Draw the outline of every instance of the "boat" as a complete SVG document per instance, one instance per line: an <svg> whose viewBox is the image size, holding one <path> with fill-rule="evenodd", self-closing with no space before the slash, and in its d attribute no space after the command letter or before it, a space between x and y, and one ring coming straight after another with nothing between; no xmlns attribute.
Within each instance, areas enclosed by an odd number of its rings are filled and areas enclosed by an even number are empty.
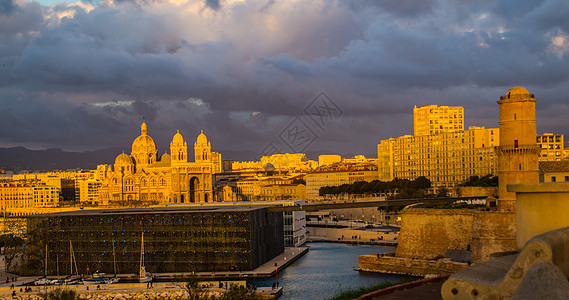
<svg viewBox="0 0 569 300"><path fill-rule="evenodd" d="M69 241L70 247L70 275L65 278L63 284L67 285L71 285L78 284L80 281L79 275L77 267L76 260L73 249L71 240ZM75 268L75 274L77 275L74 275L73 268L74 266Z"/></svg>
<svg viewBox="0 0 569 300"><path fill-rule="evenodd" d="M119 282L119 278L117 276L116 257L115 252L114 239L113 242L113 262L114 272L114 276L110 277L107 278L105 282L107 284L114 284Z"/></svg>
<svg viewBox="0 0 569 300"><path fill-rule="evenodd" d="M96 285L105 284L107 279L106 277L102 276L96 276L98 277L93 276L95 277L83 279L82 281L84 285Z"/></svg>
<svg viewBox="0 0 569 300"><path fill-rule="evenodd" d="M60 285L64 284L70 280L72 276L73 275L69 275L63 278L60 278L54 279L50 281L50 284L55 285Z"/></svg>
<svg viewBox="0 0 569 300"><path fill-rule="evenodd" d="M35 280L34 281L34 285L45 285L50 284L51 280L49 279L47 279L47 275L45 275Z"/></svg>
<svg viewBox="0 0 569 300"><path fill-rule="evenodd" d="M146 271L144 263L144 232L142 232L141 245L141 252L140 263L139 282L142 283L147 283L152 281L153 277L151 274Z"/></svg>
<svg viewBox="0 0 569 300"><path fill-rule="evenodd" d="M119 282L119 279L116 274L115 275L111 277L106 279L105 282L105 284L114 284Z"/></svg>
<svg viewBox="0 0 569 300"><path fill-rule="evenodd" d="M82 280L83 284L88 285L114 284L119 282L120 279L117 277L116 258L115 254L114 239L113 242L113 259L114 275L110 277L105 273L99 272L98 270L94 273L93 274L92 278L84 279Z"/></svg>

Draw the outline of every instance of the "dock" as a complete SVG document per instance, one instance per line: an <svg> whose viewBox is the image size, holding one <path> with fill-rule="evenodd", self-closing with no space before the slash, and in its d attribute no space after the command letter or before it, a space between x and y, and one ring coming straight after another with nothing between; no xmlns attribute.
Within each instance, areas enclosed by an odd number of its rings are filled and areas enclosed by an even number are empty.
<svg viewBox="0 0 569 300"><path fill-rule="evenodd" d="M228 283L252 279L271 278L278 272L280 272L309 251L308 247L305 246L301 247L287 247L284 252L254 270L250 271L208 272L158 273L151 273L154 277L152 292L179 291L184 291L184 283L190 278L195 278L201 281L227 282ZM52 285L46 286L34 286L32 282L42 276L28 277L18 277L16 281L12 281L14 275L4 273L0 272L4 277L8 276L10 282L0 281L0 297L4 297L10 295L14 291L21 296L20 288L27 286L32 286L32 293L43 292L52 290L58 287L69 288L81 293L116 293L128 291L137 292L148 292L146 283L138 283L136 274L116 274L120 281L118 284L101 284L98 291L96 285L72 285L56 286ZM282 294L282 287L272 289L272 287L258 287L256 293L260 293L265 294L271 298L275 298ZM55 279L63 277L63 276L48 276L47 279Z"/></svg>

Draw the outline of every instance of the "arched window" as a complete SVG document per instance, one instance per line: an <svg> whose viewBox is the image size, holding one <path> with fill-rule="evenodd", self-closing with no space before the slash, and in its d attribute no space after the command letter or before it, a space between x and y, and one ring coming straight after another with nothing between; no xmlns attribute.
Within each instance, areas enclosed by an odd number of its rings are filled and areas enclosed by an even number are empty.
<svg viewBox="0 0 569 300"><path fill-rule="evenodd" d="M127 192L131 192L134 191L134 180L129 178L128 180L127 178L125 183L126 185L126 190Z"/></svg>

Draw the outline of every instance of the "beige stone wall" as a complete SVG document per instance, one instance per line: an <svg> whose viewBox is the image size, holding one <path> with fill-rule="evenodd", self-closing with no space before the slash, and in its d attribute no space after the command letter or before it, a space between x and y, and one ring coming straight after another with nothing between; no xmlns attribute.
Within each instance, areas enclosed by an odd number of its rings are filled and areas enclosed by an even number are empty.
<svg viewBox="0 0 569 300"><path fill-rule="evenodd" d="M415 259L401 258L384 255L363 255L358 257L358 270L372 272L399 274L405 274L417 276L436 275L441 275L453 273L469 266L465 263L453 262L448 259L430 260Z"/></svg>
<svg viewBox="0 0 569 300"><path fill-rule="evenodd" d="M472 263L487 260L492 253L516 250L516 212L479 211L475 210L414 209L403 210L402 224L396 256L403 258L434 259L445 257L446 250L472 250Z"/></svg>
<svg viewBox="0 0 569 300"><path fill-rule="evenodd" d="M472 255L472 263L484 261L489 259L490 254L497 252L511 251L517 249L516 242L516 213L503 211L475 211L473 220Z"/></svg>
<svg viewBox="0 0 569 300"><path fill-rule="evenodd" d="M496 187L472 187L468 186L470 187L458 187L457 190L457 196L460 197L467 197L488 196L498 196L498 188Z"/></svg>
<svg viewBox="0 0 569 300"><path fill-rule="evenodd" d="M403 211L401 228L396 256L404 258L435 259L445 257L446 250L450 249L457 250L468 250L472 242L473 218L474 210L460 210L454 209L450 210L440 209L415 209L411 208Z"/></svg>

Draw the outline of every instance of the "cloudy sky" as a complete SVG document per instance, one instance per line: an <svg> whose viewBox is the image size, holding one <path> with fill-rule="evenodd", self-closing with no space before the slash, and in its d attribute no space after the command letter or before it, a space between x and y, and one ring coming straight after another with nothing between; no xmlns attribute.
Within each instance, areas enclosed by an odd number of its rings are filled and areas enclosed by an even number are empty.
<svg viewBox="0 0 569 300"><path fill-rule="evenodd" d="M497 127L498 100L510 87L522 85L537 96L538 132L569 133L569 0L507 0L501 1L479 0L339 0L335 1L301 0L113 0L76 2L13 0L0 0L0 147L21 146L37 149L54 147L77 151L129 145L138 134L143 116L162 154L178 128L191 145L202 128L217 150L248 150L262 153L270 145L284 152L328 150L334 152L376 155L377 143L382 139L413 133L412 110L414 105L460 105L465 107L465 125Z"/></svg>

